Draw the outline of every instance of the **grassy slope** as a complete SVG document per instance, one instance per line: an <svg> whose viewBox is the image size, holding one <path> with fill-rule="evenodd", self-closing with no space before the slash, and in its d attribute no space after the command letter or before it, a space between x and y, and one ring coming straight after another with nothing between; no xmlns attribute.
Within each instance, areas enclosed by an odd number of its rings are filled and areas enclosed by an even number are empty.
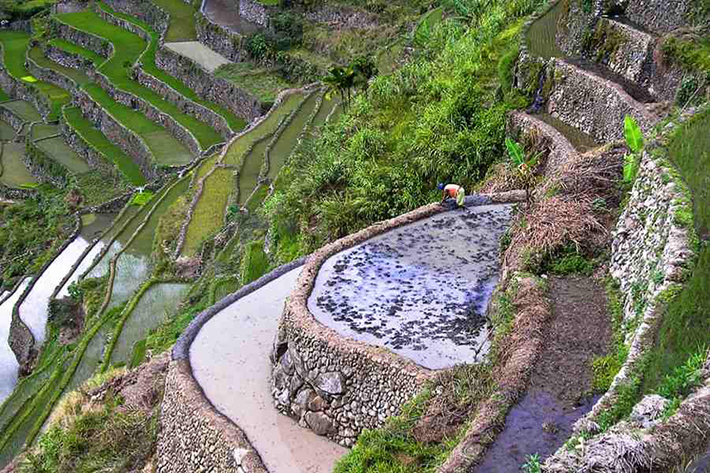
<svg viewBox="0 0 710 473"><path fill-rule="evenodd" d="M672 162L679 168L681 175L688 185L693 195L695 213L693 222L698 233L705 237L705 242L699 244L700 255L692 274L677 298L668 307L658 339L659 344L652 357L647 371L644 389L648 393L668 384L669 378L696 353L704 353L710 346L710 292L707 285L710 280L710 244L708 240L710 225L710 191L708 185L710 178L710 111L707 111L681 128L671 141L669 149Z"/></svg>
<svg viewBox="0 0 710 473"><path fill-rule="evenodd" d="M8 31L0 31L0 42L2 43L4 52L3 60L8 71L12 76L19 80L30 75L25 66L25 53L27 49L30 37L28 34L22 32ZM66 91L52 84L40 81L31 83L23 82L37 89L51 100L51 118L56 118L60 112L62 106L71 100L70 94Z"/></svg>
<svg viewBox="0 0 710 473"><path fill-rule="evenodd" d="M143 63L145 71L164 82L184 96L195 102L212 110L226 119L230 127L235 132L239 131L246 126L246 121L240 117L235 115L225 108L212 102L207 101L201 98L191 89L179 80L158 68L155 62L156 51L159 45L160 39L158 33L152 30L150 26L133 17L111 10L108 6L101 4L101 7L118 17L126 20L142 28L150 33L152 39L143 58ZM181 25L176 26L177 30L188 29L188 27ZM171 19L171 26L176 23L176 20ZM177 20L182 20L182 16L178 16ZM192 28L194 29L194 19Z"/></svg>
<svg viewBox="0 0 710 473"><path fill-rule="evenodd" d="M152 0L152 2L159 6L169 13L171 20L170 24L165 36L165 42L192 41L196 40L196 19L195 17L196 9L190 5L181 0Z"/></svg>
<svg viewBox="0 0 710 473"><path fill-rule="evenodd" d="M326 127L322 135L296 155L284 170L285 189L277 197L276 223L281 238L299 240L303 254L377 221L395 216L436 199L436 183L441 182L458 182L469 190L482 178L492 164L503 159L506 115L508 111L524 107L528 101L504 81L510 74L502 60L517 49L522 14L529 13L538 0L492 1L485 8L472 0L464 3L470 7L471 28L467 28L451 19L427 31L425 39L420 38L419 56L390 76L377 77L366 94L360 94L338 122Z"/></svg>
<svg viewBox="0 0 710 473"><path fill-rule="evenodd" d="M60 20L81 30L94 34L112 42L115 47L115 53L110 59L100 66L99 70L110 78L113 84L120 89L124 90L144 99L165 113L171 116L193 133L203 149L222 141L220 135L213 129L206 124L189 115L183 113L174 105L164 100L156 93L132 80L129 75L129 69L125 67L126 63L133 65L140 55L148 46L143 39L119 27L107 23L94 12L89 10L61 15Z"/></svg>
<svg viewBox="0 0 710 473"><path fill-rule="evenodd" d="M224 65L215 71L215 75L228 80L252 94L264 103L273 102L277 97L279 92L292 86L275 71L267 68L260 68L248 62L243 62Z"/></svg>

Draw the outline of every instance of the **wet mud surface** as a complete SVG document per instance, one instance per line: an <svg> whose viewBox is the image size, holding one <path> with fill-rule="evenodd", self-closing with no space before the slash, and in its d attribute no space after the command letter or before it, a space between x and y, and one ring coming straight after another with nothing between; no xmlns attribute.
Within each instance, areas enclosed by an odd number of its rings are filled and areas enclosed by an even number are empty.
<svg viewBox="0 0 710 473"><path fill-rule="evenodd" d="M499 241L509 224L512 214L512 205L488 205L455 210L392 231L329 258L320 269L314 289L308 301L309 309L320 322L351 338L387 348L427 368L442 369L458 363L478 361L485 355L487 332L485 313L499 274Z"/></svg>
<svg viewBox="0 0 710 473"><path fill-rule="evenodd" d="M332 471L335 463L348 450L309 430L302 428L292 419L279 413L273 405L270 380L271 368L269 357L274 335L278 330L278 322L283 310L284 302L291 292L301 271L300 266L236 302L215 316L201 329L190 348L190 363L195 377L208 399L218 410L237 424L245 433L261 457L268 471L278 473L328 473Z"/></svg>
<svg viewBox="0 0 710 473"><path fill-rule="evenodd" d="M585 277L551 277L549 293L552 304L553 314L547 329L546 343L532 372L529 390L507 415L505 427L487 453L482 463L470 469L471 473L517 472L526 461L526 456L538 453L543 460L555 452L570 436L574 422L592 409L599 396L589 396L592 386L592 375L591 362L596 357L607 353L611 345L612 332L604 287L598 281Z"/></svg>
<svg viewBox="0 0 710 473"><path fill-rule="evenodd" d="M202 4L202 12L214 23L226 27L234 32L247 35L255 33L259 31L260 27L245 20L239 13L239 2L227 0L204 0Z"/></svg>

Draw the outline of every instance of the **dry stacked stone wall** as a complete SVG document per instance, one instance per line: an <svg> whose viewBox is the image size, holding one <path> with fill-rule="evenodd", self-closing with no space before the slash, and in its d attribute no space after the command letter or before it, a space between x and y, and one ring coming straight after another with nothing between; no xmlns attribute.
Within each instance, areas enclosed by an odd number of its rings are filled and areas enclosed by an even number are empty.
<svg viewBox="0 0 710 473"><path fill-rule="evenodd" d="M508 134L514 136L519 134L526 135L538 134L546 140L550 150L547 160L546 167L546 175L550 175L560 168L577 154L577 152L566 137L560 133L557 129L552 126L533 116L520 112L514 111L509 116L507 122Z"/></svg>
<svg viewBox="0 0 710 473"><path fill-rule="evenodd" d="M547 109L550 114L557 117L566 123L588 134L598 142L609 142L623 138L623 125L626 114L632 116L644 132L650 130L657 120L643 105L632 98L616 83L571 65L560 59L553 59L550 64L554 85L547 104Z"/></svg>
<svg viewBox="0 0 710 473"><path fill-rule="evenodd" d="M264 113L260 101L247 92L225 79L219 78L203 69L200 65L190 59L162 46L156 53L156 65L161 69L178 78L201 98L219 104L236 115L242 117L249 123Z"/></svg>
<svg viewBox="0 0 710 473"><path fill-rule="evenodd" d="M263 27L269 27L270 21L269 13L270 9L258 0L239 0L239 13L241 17L250 22Z"/></svg>
<svg viewBox="0 0 710 473"><path fill-rule="evenodd" d="M4 107L0 107L0 120L4 121L7 123L17 132L21 131L25 123L24 120L9 109Z"/></svg>
<svg viewBox="0 0 710 473"><path fill-rule="evenodd" d="M244 47L244 38L240 35L230 31L225 27L213 23L201 12L197 16L196 26L197 40L228 59L234 62L240 62L247 58L247 53Z"/></svg>

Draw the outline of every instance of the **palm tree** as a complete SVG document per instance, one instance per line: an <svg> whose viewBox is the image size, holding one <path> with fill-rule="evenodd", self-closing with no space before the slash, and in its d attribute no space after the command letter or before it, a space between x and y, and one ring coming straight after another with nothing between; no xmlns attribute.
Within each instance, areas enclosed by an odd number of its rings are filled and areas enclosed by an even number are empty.
<svg viewBox="0 0 710 473"><path fill-rule="evenodd" d="M355 73L351 68L347 68L340 66L334 66L329 71L329 75L324 77L321 81L327 88L326 97L329 99L335 92L339 93L343 102L347 104L350 99L350 89L354 86L355 78Z"/></svg>
<svg viewBox="0 0 710 473"><path fill-rule="evenodd" d="M355 85L363 89L366 89L370 79L378 74L378 71L375 62L371 56L360 56L351 63L350 68L355 72Z"/></svg>

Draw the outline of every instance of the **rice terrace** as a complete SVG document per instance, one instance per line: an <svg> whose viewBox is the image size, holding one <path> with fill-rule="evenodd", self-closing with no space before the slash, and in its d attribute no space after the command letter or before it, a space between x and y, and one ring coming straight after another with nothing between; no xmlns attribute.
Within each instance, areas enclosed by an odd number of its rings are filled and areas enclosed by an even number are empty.
<svg viewBox="0 0 710 473"><path fill-rule="evenodd" d="M704 473L710 469L710 1L700 0L3 0L0 4L0 473L136 472L177 473Z"/></svg>

